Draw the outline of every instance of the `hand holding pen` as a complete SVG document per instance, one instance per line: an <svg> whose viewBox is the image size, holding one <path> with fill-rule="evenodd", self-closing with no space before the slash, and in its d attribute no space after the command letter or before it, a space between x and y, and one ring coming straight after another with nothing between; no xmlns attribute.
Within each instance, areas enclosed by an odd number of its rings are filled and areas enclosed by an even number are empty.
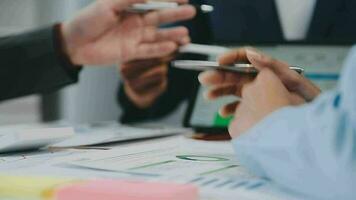
<svg viewBox="0 0 356 200"><path fill-rule="evenodd" d="M63 23L61 27L61 37L63 41L62 45L71 62L76 65L109 65L124 62L128 62L139 59L149 59L167 56L177 51L179 44L185 44L190 41L188 30L184 27L177 27L164 29L159 26L169 23L174 23L178 21L191 19L195 16L196 12L194 7L189 5L179 5L188 2L188 0L178 0L173 2L180 2L178 7L154 11L142 14L138 13L129 13L126 11L136 4L146 3L146 0L100 0L93 3L82 11L73 19Z"/></svg>
<svg viewBox="0 0 356 200"><path fill-rule="evenodd" d="M250 48L242 48L240 49L231 51L221 56L219 60L219 65L229 65L241 62L249 62L260 71L267 69L269 70L278 77L286 88L293 94L292 103L295 104L311 101L320 94L320 89L309 80L302 75L293 70L290 70L289 64L283 62L272 58L257 51L257 50ZM247 76L243 73L238 73L223 71L211 70L213 71L206 71L199 76L199 81L204 85L210 87L210 89L206 95L210 99L215 99L223 96L234 95L243 98L244 87L255 80L256 76ZM228 116L233 114L240 102L235 102L224 106L220 111L223 116Z"/></svg>

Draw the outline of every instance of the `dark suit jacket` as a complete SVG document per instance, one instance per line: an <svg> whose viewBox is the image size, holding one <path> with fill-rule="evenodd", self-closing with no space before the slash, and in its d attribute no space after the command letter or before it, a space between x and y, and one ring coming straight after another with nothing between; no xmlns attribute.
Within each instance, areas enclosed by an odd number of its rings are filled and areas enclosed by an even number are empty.
<svg viewBox="0 0 356 200"><path fill-rule="evenodd" d="M224 0L220 1L214 0L193 0L192 3L205 3L213 5L215 8L214 12L208 15L200 14L193 20L184 24L189 28L193 42L207 44L214 43L245 42L279 42L284 41L283 34L276 7L274 0ZM356 41L356 1L350 0L318 0L310 27L305 41L330 42L351 42ZM188 72L170 68L168 89L156 102L153 106L145 110L137 109L127 98L121 86L119 97L119 101L124 111L120 121L124 122L136 122L144 120L149 120L161 118L174 111L179 104L194 94L194 86L198 85L197 78L197 73ZM184 58L201 58L189 55Z"/></svg>
<svg viewBox="0 0 356 200"><path fill-rule="evenodd" d="M42 29L35 31L8 37L0 38L0 101L36 93L45 93L55 90L71 83L77 82L79 70L75 69L64 57L61 51L60 39L57 26Z"/></svg>

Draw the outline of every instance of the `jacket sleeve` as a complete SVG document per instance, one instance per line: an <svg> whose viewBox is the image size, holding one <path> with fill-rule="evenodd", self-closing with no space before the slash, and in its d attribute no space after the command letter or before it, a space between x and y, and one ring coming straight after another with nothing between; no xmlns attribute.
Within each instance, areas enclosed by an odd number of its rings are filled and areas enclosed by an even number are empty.
<svg viewBox="0 0 356 200"><path fill-rule="evenodd" d="M356 92L354 88L356 71L356 49L354 49L348 60L337 90L324 94L312 103L301 107L284 108L272 114L246 133L241 137L232 141L241 164L252 170L256 174L269 179L281 186L288 189L315 199L356 199L355 187L356 181Z"/></svg>
<svg viewBox="0 0 356 200"><path fill-rule="evenodd" d="M123 83L120 84L118 99L118 101L123 111L120 121L123 123L132 123L158 119L164 117L171 113L184 101L194 94L195 89L199 83L197 79L197 73L175 69L169 66L168 79L168 88L157 100L152 106L146 109L140 109L135 106L126 95L123 87ZM205 44L211 41L211 35L209 25L208 15L202 13L198 13L197 17L193 20L180 24L185 26L189 29L192 42ZM207 56L186 54L181 56L177 59L196 60L206 60ZM194 1L190 3L200 3L196 0Z"/></svg>
<svg viewBox="0 0 356 200"><path fill-rule="evenodd" d="M76 69L63 55L61 48L61 41L59 30L59 25L57 25L22 34L1 38L0 39L0 101L36 93L44 93L55 90L72 83L77 82L80 69Z"/></svg>

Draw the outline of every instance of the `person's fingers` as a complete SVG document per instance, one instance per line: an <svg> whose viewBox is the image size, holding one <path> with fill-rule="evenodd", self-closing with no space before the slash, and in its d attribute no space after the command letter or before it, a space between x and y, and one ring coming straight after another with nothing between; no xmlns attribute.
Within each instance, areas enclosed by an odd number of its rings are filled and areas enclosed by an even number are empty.
<svg viewBox="0 0 356 200"><path fill-rule="evenodd" d="M146 27L145 27L143 31L143 35L142 42L147 42L147 43L151 42L155 42L157 40L158 36L157 33L158 35L158 28L154 26L148 26Z"/></svg>
<svg viewBox="0 0 356 200"><path fill-rule="evenodd" d="M219 114L223 117L226 117L233 116L237 109L240 103L239 101L235 101L237 102L230 103L224 106L219 110Z"/></svg>
<svg viewBox="0 0 356 200"><path fill-rule="evenodd" d="M241 89L241 101L245 101L250 95L251 91L253 91L253 90L256 85L256 80L254 81L253 82L244 84Z"/></svg>
<svg viewBox="0 0 356 200"><path fill-rule="evenodd" d="M227 72L212 70L211 71L207 71L200 74L198 78L201 84L205 85L206 86L211 86L220 84L224 84L239 83L244 75L236 73Z"/></svg>
<svg viewBox="0 0 356 200"><path fill-rule="evenodd" d="M136 93L140 95L145 95L149 94L150 90L153 88L157 87L162 84L165 80L165 78L160 75L155 75L145 79L141 79L134 81L127 81L126 84L128 84L132 90Z"/></svg>
<svg viewBox="0 0 356 200"><path fill-rule="evenodd" d="M161 93L166 89L167 81L163 80L159 80L153 81L152 79L152 81L142 86L142 87L135 90L136 93L141 96L155 96L159 93Z"/></svg>
<svg viewBox="0 0 356 200"><path fill-rule="evenodd" d="M150 86L152 87L147 86L147 88L140 94L142 95L146 95L152 97L156 97L161 94L166 90L168 85L168 81L167 80L163 80L165 81L161 81L159 84L155 85Z"/></svg>
<svg viewBox="0 0 356 200"><path fill-rule="evenodd" d="M190 43L191 43L191 38L189 36L185 36L187 37L184 37L176 42L178 43L178 44L182 46L186 45Z"/></svg>
<svg viewBox="0 0 356 200"><path fill-rule="evenodd" d="M220 85L212 88L205 93L205 97L210 100L213 100L224 96L233 95L239 97L241 96L241 87L243 86L236 84L227 84L223 85Z"/></svg>
<svg viewBox="0 0 356 200"><path fill-rule="evenodd" d="M302 83L304 84L300 84L298 88L295 90L298 91L303 96L305 100L309 102L309 101L313 101L321 92L320 88L318 87L308 79L303 76L302 77Z"/></svg>
<svg viewBox="0 0 356 200"><path fill-rule="evenodd" d="M167 66L163 65L159 67L157 67L155 68L149 71L148 71L135 79L127 81L127 85L128 83L132 89L139 93L142 93L154 86L159 85L165 80L167 79L167 70L168 72Z"/></svg>
<svg viewBox="0 0 356 200"><path fill-rule="evenodd" d="M261 53L254 49L249 48L246 49L248 60L259 70L263 70L261 69L267 68L273 71L282 81L285 85L290 91L299 93L301 95L308 101L310 101L320 94L320 89L316 86L309 80L303 76L294 71L289 69L289 64L275 59Z"/></svg>
<svg viewBox="0 0 356 200"><path fill-rule="evenodd" d="M158 42L169 41L173 41L181 45L183 45L189 43L190 41L188 29L184 27L178 27L166 29L157 29L156 27L150 26L151 27L146 27L144 30L143 38L143 42L149 43Z"/></svg>
<svg viewBox="0 0 356 200"><path fill-rule="evenodd" d="M161 94L166 90L168 85L168 81L167 80L163 80L165 81L160 82L157 84L146 85L145 89L143 89L140 93L136 93L144 99L147 98L155 98Z"/></svg>
<svg viewBox="0 0 356 200"><path fill-rule="evenodd" d="M185 27L175 27L177 28L162 29L158 31L157 35L158 41L174 41L181 45L184 45L189 43L190 41L189 32L187 28Z"/></svg>
<svg viewBox="0 0 356 200"><path fill-rule="evenodd" d="M160 81L153 81L145 85L141 88L138 90L136 90L137 94L141 96L146 96L155 97L165 91L167 87L168 83L167 79Z"/></svg>
<svg viewBox="0 0 356 200"><path fill-rule="evenodd" d="M159 76L166 77L168 72L168 66L166 64L163 64L159 65L155 67L150 70L148 70L144 73L137 77L137 80L141 80L150 79L148 78L153 77L157 75ZM131 80L134 81L136 80Z"/></svg>
<svg viewBox="0 0 356 200"><path fill-rule="evenodd" d="M163 42L150 43L146 43L140 44L138 48L137 49L137 53L135 56L136 58L141 59L148 59L153 58L164 57L172 54L178 49L178 45L174 42L170 41L161 41Z"/></svg>
<svg viewBox="0 0 356 200"><path fill-rule="evenodd" d="M121 64L120 67L120 72L124 79L125 80L130 80L135 79L145 72L149 71L153 68L159 67L160 66L164 63L166 63L173 59L173 56L168 56L163 58L157 59L137 60L126 63Z"/></svg>
<svg viewBox="0 0 356 200"><path fill-rule="evenodd" d="M144 24L147 26L158 26L162 24L172 23L174 22L191 19L195 16L196 12L195 8L193 6L189 5L184 5L177 8L171 9L166 9L158 11L151 12L149 13L144 16Z"/></svg>
<svg viewBox="0 0 356 200"><path fill-rule="evenodd" d="M267 68L271 70L278 75L282 75L285 77L289 77L296 78L293 76L298 75L299 74L294 71L289 69L289 64L282 61L277 60L262 53L255 49L251 48L246 48L246 53L248 60L259 70L263 70L261 69Z"/></svg>
<svg viewBox="0 0 356 200"><path fill-rule="evenodd" d="M248 59L246 55L246 49L244 48L239 48L241 49L233 50L224 54L219 57L218 61L220 64L221 65L229 65L234 64L239 62L244 63L248 62Z"/></svg>
<svg viewBox="0 0 356 200"><path fill-rule="evenodd" d="M293 105L301 105L305 103L306 103L305 99L300 96L300 95L295 93L291 93L290 95L290 99Z"/></svg>

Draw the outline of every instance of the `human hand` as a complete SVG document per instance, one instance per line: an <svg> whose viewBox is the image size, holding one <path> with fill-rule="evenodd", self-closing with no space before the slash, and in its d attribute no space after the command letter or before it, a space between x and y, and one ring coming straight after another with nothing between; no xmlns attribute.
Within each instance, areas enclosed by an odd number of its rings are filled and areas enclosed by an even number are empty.
<svg viewBox="0 0 356 200"><path fill-rule="evenodd" d="M166 58L161 58L146 60L140 60L128 62L123 64L119 66L124 84L124 89L126 94L131 101L138 107L142 109L146 108L152 105L159 96L166 90L168 82L167 71L168 73L168 63L173 57L164 57Z"/></svg>
<svg viewBox="0 0 356 200"><path fill-rule="evenodd" d="M198 78L201 84L210 88L205 95L207 99L212 100L225 96L230 95L234 95L241 98L241 90L244 85L254 80L255 76L250 74L244 74L236 73L221 71L212 70L201 73ZM219 59L219 63L224 65L228 65L238 63L245 63L249 62L247 57L245 48L239 48L241 49L234 50L223 55ZM227 117L234 114L239 101L236 101L224 106L220 109L220 113L223 117ZM234 59L230 59L231 56Z"/></svg>
<svg viewBox="0 0 356 200"><path fill-rule="evenodd" d="M181 6L178 8L159 11L153 11L146 14L130 13L124 11L133 4L146 2L143 0L98 0L83 10L73 19L63 23L62 27L63 45L65 50L73 64L78 65L97 65L112 64L120 62L127 62L140 59L147 59L166 56L171 54L177 50L179 44L185 44L189 42L188 30L183 27L179 27L167 29L160 29L156 27L162 24L193 18L196 12L193 6L187 5ZM189 0L170 0L181 3L187 3Z"/></svg>
<svg viewBox="0 0 356 200"><path fill-rule="evenodd" d="M273 72L268 68L263 68L259 73L255 80L253 82L245 84L242 88L242 99L237 106L234 119L229 127L229 132L232 138L236 138L254 126L260 121L267 116L273 112L277 110L287 106L298 105L306 101L301 96L292 92L288 91L281 79Z"/></svg>
<svg viewBox="0 0 356 200"><path fill-rule="evenodd" d="M301 96L306 101L311 101L320 94L320 89L303 76L294 71L289 69L289 64L276 60L265 55L252 48L240 48L242 49L235 50L225 54L220 57L219 62L222 65L229 65L241 62L248 62L254 65L258 70L269 69L273 71L277 75L288 90ZM203 85L211 87L206 96L210 99L213 99L228 95L235 95L241 97L241 90L244 85L245 84L252 81L254 77L250 75L227 72L215 71L210 71L200 74L199 79ZM230 115L234 113L237 105L239 101L221 107L220 114L226 116Z"/></svg>

